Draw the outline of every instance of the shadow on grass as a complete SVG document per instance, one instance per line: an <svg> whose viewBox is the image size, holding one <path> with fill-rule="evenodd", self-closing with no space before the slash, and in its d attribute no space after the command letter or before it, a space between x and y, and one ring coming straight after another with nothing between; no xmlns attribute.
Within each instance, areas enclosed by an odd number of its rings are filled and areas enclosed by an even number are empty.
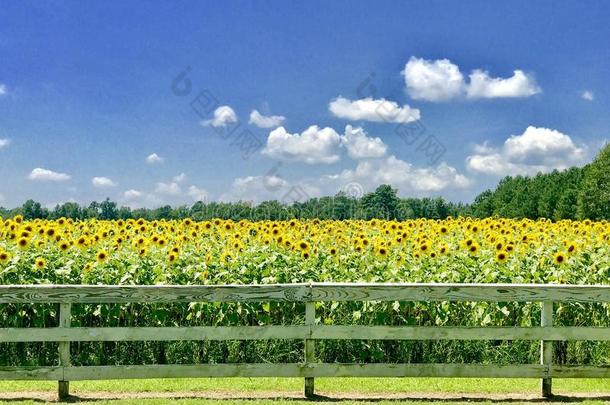
<svg viewBox="0 0 610 405"><path fill-rule="evenodd" d="M567 395L555 395L550 398L523 396L511 396L511 394L503 395L499 394L495 395L483 395L471 396L473 395L447 394L446 396L434 395L427 396L423 393L422 396L414 396L370 397L364 396L360 397L356 396L350 397L332 396L316 395L308 399L302 398L301 400L313 402L344 402L348 401L357 402L427 402L458 403L471 402L514 403L578 403L588 401L597 401L610 402L610 395L595 396L595 395L588 396L582 395L573 396ZM293 397L288 400L294 400Z"/></svg>

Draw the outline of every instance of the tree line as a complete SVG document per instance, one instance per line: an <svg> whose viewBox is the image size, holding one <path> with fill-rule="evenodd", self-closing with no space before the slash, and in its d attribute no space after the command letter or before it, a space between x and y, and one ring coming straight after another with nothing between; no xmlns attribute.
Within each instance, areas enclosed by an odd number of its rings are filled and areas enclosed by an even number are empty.
<svg viewBox="0 0 610 405"><path fill-rule="evenodd" d="M531 176L508 176L501 180L495 190L487 190L478 195L471 204L456 203L440 198L398 198L396 189L388 185L380 185L377 189L358 198L339 193L332 197L311 198L306 201L286 204L276 201L266 201L256 205L245 202L197 202L191 206L172 207L167 205L152 209L121 206L109 199L83 206L70 201L48 210L38 202L29 199L20 207L9 209L0 207L0 216L6 218L21 215L27 219L57 219L62 217L80 220L93 218L109 220L118 219L143 218L149 220L191 218L195 220L208 220L212 218L261 220L310 219L370 219L374 218L403 220L416 218L443 219L449 216L491 217L568 219L610 219L610 145L605 145L593 162L583 167L573 167L566 170Z"/></svg>

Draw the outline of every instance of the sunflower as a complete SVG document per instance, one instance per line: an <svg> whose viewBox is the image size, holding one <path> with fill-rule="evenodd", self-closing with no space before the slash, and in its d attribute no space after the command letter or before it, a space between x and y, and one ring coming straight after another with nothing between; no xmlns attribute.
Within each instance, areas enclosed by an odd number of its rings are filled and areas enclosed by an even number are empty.
<svg viewBox="0 0 610 405"><path fill-rule="evenodd" d="M35 260L35 264L36 268L40 269L44 269L46 266L46 262L44 258L40 257Z"/></svg>
<svg viewBox="0 0 610 405"><path fill-rule="evenodd" d="M562 252L556 252L554 256L554 262L557 264L561 264L565 263L566 259L566 254Z"/></svg>
<svg viewBox="0 0 610 405"><path fill-rule="evenodd" d="M567 248L566 250L568 254L573 254L575 253L577 248L576 243L572 242L570 242L569 244L568 242Z"/></svg>
<svg viewBox="0 0 610 405"><path fill-rule="evenodd" d="M10 259L10 254L7 252L3 250L0 250L0 263L4 264L8 262Z"/></svg>
<svg viewBox="0 0 610 405"><path fill-rule="evenodd" d="M479 246L475 243L472 243L468 248L468 250L471 255L475 255L477 254L479 250Z"/></svg>
<svg viewBox="0 0 610 405"><path fill-rule="evenodd" d="M388 249L384 246L379 246L376 248L376 252L381 256L385 256L384 257L388 255Z"/></svg>
<svg viewBox="0 0 610 405"><path fill-rule="evenodd" d="M502 263L506 262L508 258L508 253L504 251L498 251L495 257L497 262Z"/></svg>
<svg viewBox="0 0 610 405"><path fill-rule="evenodd" d="M232 260L232 255L228 252L224 252L221 257L221 261L224 263L230 263Z"/></svg>
<svg viewBox="0 0 610 405"><path fill-rule="evenodd" d="M66 241L62 241L58 244L58 248L62 251L66 251L68 248L69 250L70 244Z"/></svg>
<svg viewBox="0 0 610 405"><path fill-rule="evenodd" d="M108 257L108 252L107 252L104 250L99 250L96 255L96 260L101 263L102 262L104 262Z"/></svg>
<svg viewBox="0 0 610 405"><path fill-rule="evenodd" d="M88 273L93 269L94 264L92 262L88 262L84 267L83 269L83 273L87 274Z"/></svg>
<svg viewBox="0 0 610 405"><path fill-rule="evenodd" d="M29 245L29 241L27 238L23 237L19 239L17 243L20 248L22 249L26 249Z"/></svg>

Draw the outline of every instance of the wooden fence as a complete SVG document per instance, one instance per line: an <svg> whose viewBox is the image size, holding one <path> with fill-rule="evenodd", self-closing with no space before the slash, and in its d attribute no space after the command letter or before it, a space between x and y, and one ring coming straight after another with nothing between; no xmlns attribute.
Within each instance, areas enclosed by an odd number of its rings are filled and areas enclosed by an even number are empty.
<svg viewBox="0 0 610 405"><path fill-rule="evenodd" d="M314 396L314 377L501 377L540 378L543 397L551 396L551 378L610 378L610 367L552 365L552 341L577 340L610 341L610 327L553 327L553 302L576 302L587 303L610 302L610 286L593 286L489 284L366 284L310 283L306 284L200 286L104 286L72 285L14 285L0 286L0 303L59 303L59 326L50 328L0 328L0 342L59 342L59 365L48 367L0 367L0 380L55 380L59 382L59 397L64 398L69 395L69 381L84 380L181 377L264 377L303 377L305 396ZM72 366L70 360L70 343L88 341L168 341L191 340L260 340L265 339L304 339L304 364L207 364L183 365ZM540 302L542 306L541 327L448 327L321 325L315 323L315 303L329 301L472 301L495 302ZM72 303L146 303L197 302L271 302L305 302L305 325L275 326L187 327L70 327ZM541 340L540 364L501 365L465 364L344 364L315 362L315 341L324 339L437 340Z"/></svg>

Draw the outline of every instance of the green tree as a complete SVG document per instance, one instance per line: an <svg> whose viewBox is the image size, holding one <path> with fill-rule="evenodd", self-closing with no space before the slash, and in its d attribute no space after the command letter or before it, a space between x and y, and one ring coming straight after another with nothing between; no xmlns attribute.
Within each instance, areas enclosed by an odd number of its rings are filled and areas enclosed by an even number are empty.
<svg viewBox="0 0 610 405"><path fill-rule="evenodd" d="M610 219L610 144L606 144L599 153L593 162L584 169L584 173L578 197L577 207L579 219L587 218L595 220Z"/></svg>
<svg viewBox="0 0 610 405"><path fill-rule="evenodd" d="M41 204L30 199L29 198L22 206L21 210L22 214L25 219L37 219L46 218L48 215L48 211L44 208L42 208Z"/></svg>
<svg viewBox="0 0 610 405"><path fill-rule="evenodd" d="M400 200L397 196L397 190L388 185L385 184L378 186L374 193L368 193L362 197L362 203L364 210L365 208L368 218L398 219Z"/></svg>
<svg viewBox="0 0 610 405"><path fill-rule="evenodd" d="M106 200L99 204L99 219L106 220L113 220L118 218L118 213L117 204L106 197Z"/></svg>

